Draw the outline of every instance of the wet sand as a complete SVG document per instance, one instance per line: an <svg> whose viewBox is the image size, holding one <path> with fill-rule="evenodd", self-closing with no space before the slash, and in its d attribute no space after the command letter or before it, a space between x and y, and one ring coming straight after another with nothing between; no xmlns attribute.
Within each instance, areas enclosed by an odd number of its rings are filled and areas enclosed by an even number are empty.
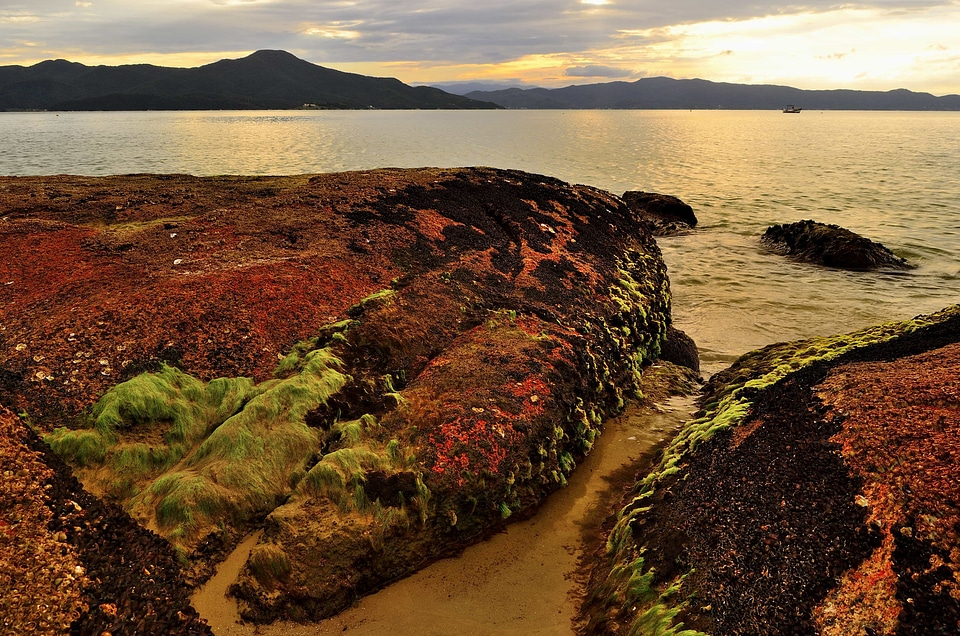
<svg viewBox="0 0 960 636"><path fill-rule="evenodd" d="M277 623L261 627L239 624L236 603L224 594L237 577L258 537L252 534L221 564L215 576L193 596L193 605L210 624L216 636L294 636L338 634L413 636L473 635L560 635L573 633L575 616L587 574L577 568L578 560L599 545L601 523L613 510L625 487L660 445L669 439L694 409L693 398L673 398L659 408L629 407L623 415L607 423L590 456L578 466L565 488L553 494L532 518L509 525L503 532L465 550L460 556L443 560L362 600L336 617L314 624Z"/></svg>

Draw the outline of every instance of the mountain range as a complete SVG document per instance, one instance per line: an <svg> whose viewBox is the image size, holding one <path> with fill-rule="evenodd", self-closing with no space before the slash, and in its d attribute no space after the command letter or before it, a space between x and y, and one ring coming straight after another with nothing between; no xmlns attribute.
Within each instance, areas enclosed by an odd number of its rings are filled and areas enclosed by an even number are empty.
<svg viewBox="0 0 960 636"><path fill-rule="evenodd" d="M0 66L0 110L165 110L322 108L327 109L779 109L791 104L810 110L960 110L960 95L937 96L901 89L889 91L825 90L804 90L785 86L718 83L700 79L645 78L632 82L621 81L557 88L511 88L451 94L470 87L469 83L435 86L411 86L392 78L378 78L334 70L302 60L285 51L262 50L240 59L227 59L195 68L174 68L149 65L91 66L60 59L41 62L31 66Z"/></svg>
<svg viewBox="0 0 960 636"><path fill-rule="evenodd" d="M208 109L287 109L309 107L328 109L478 109L499 107L426 86L413 87L391 78L378 78L343 72L313 64L284 51L262 50L240 59L223 60L196 68L171 68L144 64L116 66L89 66L64 60L48 60L32 66L0 66L0 110L177 110Z"/></svg>
<svg viewBox="0 0 960 636"><path fill-rule="evenodd" d="M495 103L505 108L520 109L780 109L792 104L804 109L826 110L960 110L960 95L937 96L902 89L887 91L829 90L804 90L785 86L718 83L701 79L675 79L663 77L652 77L630 82L618 81L553 89L537 88L526 89L514 88L492 91L474 91L466 93L466 97Z"/></svg>

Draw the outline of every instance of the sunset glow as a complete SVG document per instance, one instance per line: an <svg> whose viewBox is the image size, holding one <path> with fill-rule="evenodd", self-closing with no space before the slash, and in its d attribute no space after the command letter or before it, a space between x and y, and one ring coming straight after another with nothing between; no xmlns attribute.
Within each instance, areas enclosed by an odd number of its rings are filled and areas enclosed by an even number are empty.
<svg viewBox="0 0 960 636"><path fill-rule="evenodd" d="M196 66L227 58L239 58L259 49L283 49L316 64L353 72L396 77L408 83L480 80L552 87L656 76L758 84L781 84L811 89L844 88L882 90L905 88L939 94L960 93L960 40L956 36L960 3L934 0L921 6L906 0L900 8L886 2L882 8L850 4L791 12L778 5L757 9L755 3L719 7L714 3L671 5L646 1L581 0L552 8L495 0L480 6L465 0L422 0L400 6L380 0L349 0L306 5L297 0L178 0L130 4L115 0L77 0L69 5L53 0L19 1L0 7L0 65L30 65L46 59L62 58L87 64L148 63L167 66Z"/></svg>

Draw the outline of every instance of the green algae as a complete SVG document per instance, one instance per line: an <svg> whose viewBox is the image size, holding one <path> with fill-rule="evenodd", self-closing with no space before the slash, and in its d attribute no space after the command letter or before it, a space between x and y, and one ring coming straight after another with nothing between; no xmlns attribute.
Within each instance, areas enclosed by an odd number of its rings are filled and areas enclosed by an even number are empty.
<svg viewBox="0 0 960 636"><path fill-rule="evenodd" d="M248 561L249 566L252 574L265 589L272 590L279 584L288 580L292 571L292 566L288 556L281 546L274 543L263 543L252 548Z"/></svg>
<svg viewBox="0 0 960 636"><path fill-rule="evenodd" d="M60 428L44 438L56 453L69 460L77 466L82 468L102 464L105 460L109 449L109 445L102 434L95 430L83 430L69 431L64 428Z"/></svg>
<svg viewBox="0 0 960 636"><path fill-rule="evenodd" d="M321 328L318 336L296 343L279 362L271 379L256 385L250 378L220 378L204 382L174 367L163 365L158 372L141 374L110 389L95 404L86 428L77 430L57 429L45 438L52 448L68 461L84 471L95 486L183 549L224 520L241 525L278 507L288 496L325 495L345 510L377 510L380 503L368 501L364 488L365 474L372 470L392 472L412 467L416 458L395 439L382 443L369 437L380 428L377 418L368 414L356 419L332 422L328 439L333 439L339 448L322 456L312 467L310 463L324 442L319 431L306 425L305 416L337 395L353 379L341 371L343 364L332 350L347 343L342 334L357 324L357 320L346 320ZM413 504L424 514L431 495L418 476ZM385 289L362 300L358 307L387 302L396 292ZM403 403L403 396L391 391L384 395ZM392 390L392 378L386 376L385 386Z"/></svg>
<svg viewBox="0 0 960 636"><path fill-rule="evenodd" d="M205 383L172 367L138 376L111 389L94 405L91 428L74 431L59 428L46 438L52 448L77 466L89 468L106 467L93 476L106 493L121 501L134 516L156 520L159 530L176 543L188 543L225 516L239 523L273 509L303 476L308 460L320 443L318 433L303 422L306 414L336 395L351 378L338 370L343 364L326 348L288 355L276 375L287 376L256 385L248 378L218 379ZM137 436L149 436L149 442L136 440Z"/></svg>
<svg viewBox="0 0 960 636"><path fill-rule="evenodd" d="M397 291L391 288L387 288L375 292L363 298L357 303L347 310L347 314L351 316L356 316L371 308L386 304L392 301L397 296Z"/></svg>
<svg viewBox="0 0 960 636"><path fill-rule="evenodd" d="M659 357L670 322L670 301L669 280L661 261L650 254L629 250L623 259L619 259L614 281L606 293L619 311L617 315L618 328L614 327L623 343L621 360L626 360L626 370L630 377L624 387L615 387L618 397L618 410L623 408L626 398L643 399L639 387L643 367ZM603 380L609 378L610 370L606 360L602 360L598 366L602 371ZM605 327L615 337L610 326ZM602 381L597 390L603 390Z"/></svg>
<svg viewBox="0 0 960 636"><path fill-rule="evenodd" d="M82 468L103 464L129 479L138 479L168 468L177 462L202 439L240 409L255 391L253 381L247 378L220 379L204 383L173 367L163 365L158 372L143 374L118 385L106 393L93 407L91 428L70 431L59 427L45 439L56 452Z"/></svg>

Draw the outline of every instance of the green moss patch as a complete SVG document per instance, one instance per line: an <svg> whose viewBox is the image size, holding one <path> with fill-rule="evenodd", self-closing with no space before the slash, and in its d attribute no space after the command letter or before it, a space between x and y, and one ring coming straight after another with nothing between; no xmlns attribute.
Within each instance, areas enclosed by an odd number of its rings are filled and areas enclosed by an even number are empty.
<svg viewBox="0 0 960 636"><path fill-rule="evenodd" d="M305 424L306 413L324 404L350 380L338 369L343 365L328 349L314 349L303 354L293 353L280 364L279 377L256 385L248 378L218 379L204 383L170 366L137 377L108 391L93 408L91 428L78 430L58 429L46 437L49 444L110 496L119 499L133 515L156 527L177 544L188 544L226 518L241 522L269 511L289 493L303 475L308 461L319 445L319 434Z"/></svg>

